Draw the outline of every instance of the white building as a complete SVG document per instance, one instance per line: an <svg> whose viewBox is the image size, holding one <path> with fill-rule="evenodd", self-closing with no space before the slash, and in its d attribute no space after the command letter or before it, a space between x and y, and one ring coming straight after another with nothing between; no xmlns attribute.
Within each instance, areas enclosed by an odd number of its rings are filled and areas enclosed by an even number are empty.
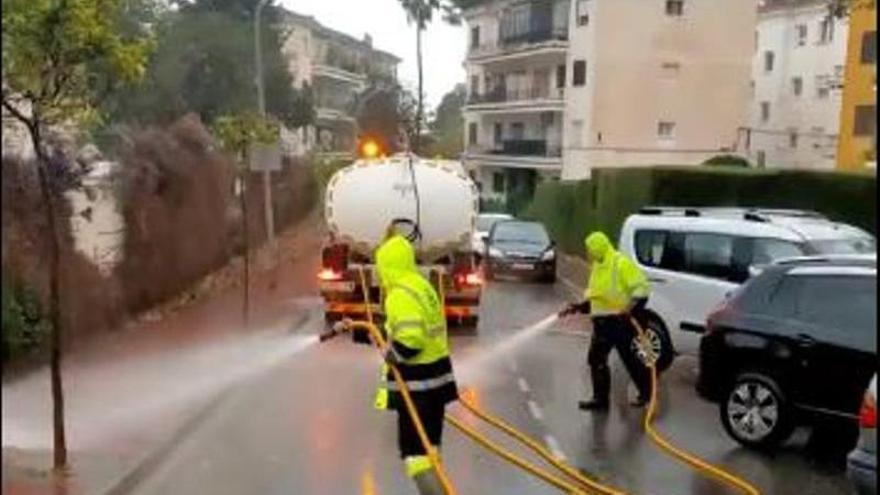
<svg viewBox="0 0 880 495"><path fill-rule="evenodd" d="M752 66L752 92L749 129L743 139L749 159L759 166L802 169L834 169L847 39L847 20L829 18L826 0L765 0L759 9L759 18L756 33L756 49Z"/></svg>
<svg viewBox="0 0 880 495"><path fill-rule="evenodd" d="M357 128L354 114L356 98L373 81L396 81L396 66L401 60L392 54L373 48L369 34L361 40L323 26L313 18L287 11L288 34L283 49L289 61L289 67L296 88L311 87L316 113L316 124L314 129L285 136L293 154L301 154L308 150L326 153L351 154L355 149Z"/></svg>
<svg viewBox="0 0 880 495"><path fill-rule="evenodd" d="M465 11L471 46L465 62L468 75L469 101L465 108L465 160L483 186L484 198L499 197L526 183L549 177L572 179L589 177L591 168L664 164L695 164L736 147L738 130L746 125L757 5L755 0L493 0Z"/></svg>

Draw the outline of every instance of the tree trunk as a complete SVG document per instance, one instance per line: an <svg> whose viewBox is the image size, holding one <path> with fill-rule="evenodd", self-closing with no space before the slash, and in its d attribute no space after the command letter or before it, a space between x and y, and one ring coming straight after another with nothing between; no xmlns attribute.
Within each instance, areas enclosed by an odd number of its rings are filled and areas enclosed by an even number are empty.
<svg viewBox="0 0 880 495"><path fill-rule="evenodd" d="M41 197L45 207L45 217L49 233L49 299L48 310L51 327L50 346L50 371L53 429L53 466L57 473L67 468L67 450L64 413L64 399L61 369L62 361L61 337L62 329L61 304L61 245L57 220L56 202L58 194L49 174L48 159L42 145L41 129L36 112L34 112L34 123L29 128L33 147L36 155Z"/></svg>
<svg viewBox="0 0 880 495"><path fill-rule="evenodd" d="M421 135L421 125L423 117L423 74L422 51L422 29L421 22L417 22L417 59L418 81L417 110L415 128L414 151L417 155L420 151Z"/></svg>
<svg viewBox="0 0 880 495"><path fill-rule="evenodd" d="M250 248L249 241L249 228L247 203L247 197L248 189L247 184L248 174L246 168L240 173L241 187L239 200L242 214L243 248L243 315L243 323L246 331L249 325L250 285L250 273L249 252ZM246 152L242 152L242 163L247 163L247 156Z"/></svg>

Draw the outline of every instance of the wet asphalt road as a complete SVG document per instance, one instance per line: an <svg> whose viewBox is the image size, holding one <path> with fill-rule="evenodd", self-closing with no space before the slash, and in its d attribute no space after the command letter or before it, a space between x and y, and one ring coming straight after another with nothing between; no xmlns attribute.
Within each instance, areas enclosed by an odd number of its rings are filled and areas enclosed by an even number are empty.
<svg viewBox="0 0 880 495"><path fill-rule="evenodd" d="M341 337L323 345L314 344L234 386L195 429L179 441L178 445L134 491L138 494L364 494L415 494L396 455L394 414L372 409L372 397L379 373L379 359L374 350ZM525 340L513 337L517 330L531 325L559 308L567 300L560 287L497 281L484 294L480 327L475 333L452 331L453 357L461 386L473 388L477 402L551 448L578 468L629 493L651 495L738 493L691 471L658 450L641 431L641 411L627 406L628 379L616 357L613 361L612 409L604 415L578 412L575 402L589 393L585 359L589 335L574 330L584 322L573 322ZM663 375L657 427L678 445L746 477L767 494L852 494L842 470L810 459L804 448L805 434L799 433L774 456L745 451L726 436L719 422L716 407L697 398L693 389L696 376L696 358L684 355ZM442 452L450 475L461 494L548 494L560 492L495 458L447 425ZM312 316L306 324L290 330L292 336L317 333L321 325L320 300L315 298ZM492 431L471 417L458 405L448 410L486 432Z"/></svg>

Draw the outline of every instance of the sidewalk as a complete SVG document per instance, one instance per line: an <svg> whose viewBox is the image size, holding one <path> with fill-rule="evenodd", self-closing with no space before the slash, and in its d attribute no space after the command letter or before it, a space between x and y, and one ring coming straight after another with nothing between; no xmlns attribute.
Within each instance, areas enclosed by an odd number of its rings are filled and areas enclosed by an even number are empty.
<svg viewBox="0 0 880 495"><path fill-rule="evenodd" d="M3 495L62 494L66 495L123 493L124 485L144 472L208 413L231 385L282 360L306 346L312 337L293 332L307 321L316 301L315 271L319 263L321 235L312 216L279 236L279 268L275 274L254 273L251 295L251 315L249 328L245 330L242 320L241 286L227 284L213 293L205 293L188 305L172 304L118 330L67 351L64 363L65 409L71 471L63 486L55 487L51 473L51 408L48 371L45 367L8 381L2 386Z"/></svg>

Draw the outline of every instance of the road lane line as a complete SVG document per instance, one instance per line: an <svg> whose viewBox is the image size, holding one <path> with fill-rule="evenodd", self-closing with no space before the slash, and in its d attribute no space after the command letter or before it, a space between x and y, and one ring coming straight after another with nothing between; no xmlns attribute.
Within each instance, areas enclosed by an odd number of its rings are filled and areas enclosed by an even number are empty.
<svg viewBox="0 0 880 495"><path fill-rule="evenodd" d="M543 414L539 406L532 400L527 400L527 404L529 411L535 420L539 421L543 421Z"/></svg>
<svg viewBox="0 0 880 495"><path fill-rule="evenodd" d="M559 444L553 435L547 434L544 438L545 443L550 450L553 455L559 460L565 461L567 458L561 449Z"/></svg>
<svg viewBox="0 0 880 495"><path fill-rule="evenodd" d="M524 378L520 377L519 377L517 381L519 388L524 394L528 394L530 392L530 388L528 384Z"/></svg>

